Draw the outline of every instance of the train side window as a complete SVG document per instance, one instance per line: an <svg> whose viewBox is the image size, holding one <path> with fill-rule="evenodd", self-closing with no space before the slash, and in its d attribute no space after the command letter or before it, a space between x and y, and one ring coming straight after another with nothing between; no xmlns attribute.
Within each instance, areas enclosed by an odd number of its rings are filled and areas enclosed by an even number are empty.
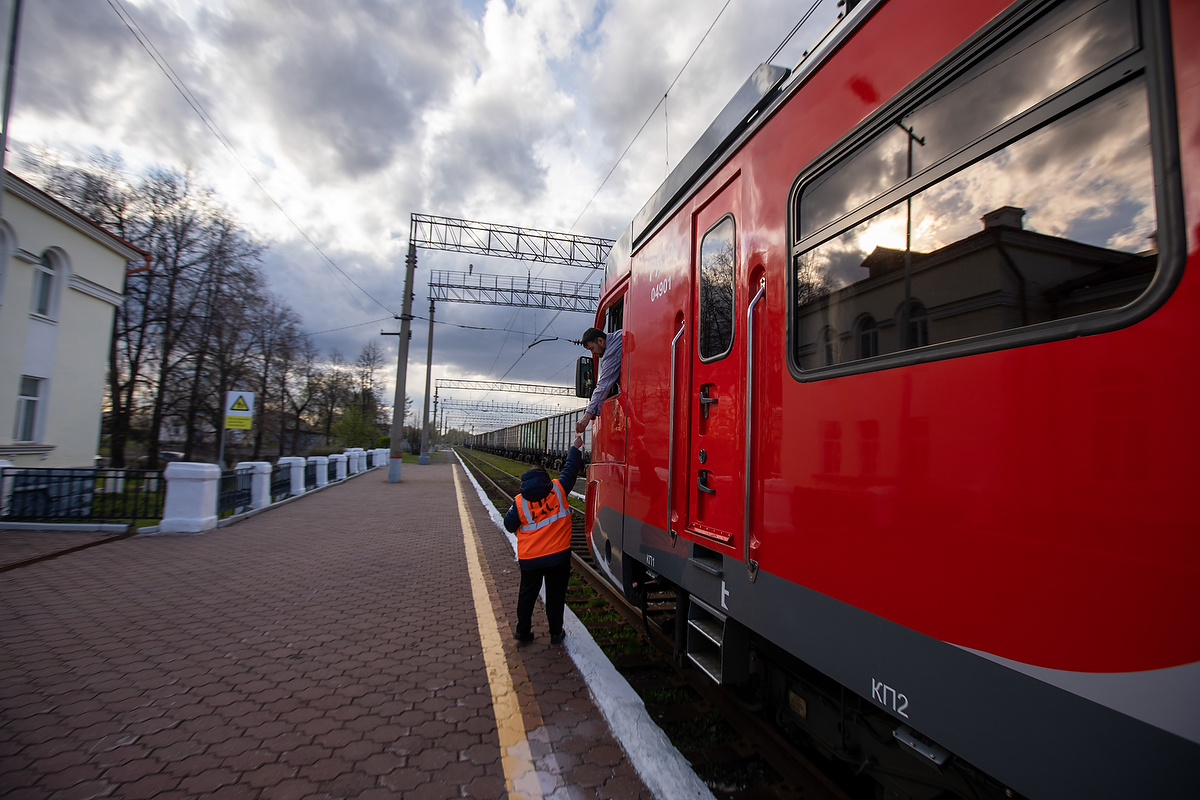
<svg viewBox="0 0 1200 800"><path fill-rule="evenodd" d="M733 217L727 215L706 232L700 247L699 292L699 356L702 361L711 361L726 355L732 347L734 328L735 245L735 225Z"/></svg>
<svg viewBox="0 0 1200 800"><path fill-rule="evenodd" d="M801 371L818 370L880 355L897 354L1127 307L1144 295L1158 273L1158 217L1145 54L1137 49L1134 0L1081 0L1060 4L957 76L893 115L869 145L798 185L792 281L793 362ZM856 344L829 358L829 330L854 329Z"/></svg>
<svg viewBox="0 0 1200 800"><path fill-rule="evenodd" d="M1033 22L1002 47L947 84L879 134L861 150L808 183L799 204L799 232L802 239L874 199L966 145L1131 50L1135 45L1133 0L1075 0L1062 5ZM913 135L921 143L913 148Z"/></svg>

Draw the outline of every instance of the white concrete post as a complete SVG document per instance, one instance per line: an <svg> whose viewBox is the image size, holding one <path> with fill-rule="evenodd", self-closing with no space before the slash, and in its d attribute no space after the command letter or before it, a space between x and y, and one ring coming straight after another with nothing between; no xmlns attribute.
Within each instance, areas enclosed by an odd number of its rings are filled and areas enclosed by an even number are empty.
<svg viewBox="0 0 1200 800"><path fill-rule="evenodd" d="M357 474L360 470L357 455L354 448L350 448L345 451L345 455L347 459L347 470L348 474Z"/></svg>
<svg viewBox="0 0 1200 800"><path fill-rule="evenodd" d="M360 471L365 472L368 468L368 460L366 451L360 448L358 455L359 460L360 464Z"/></svg>
<svg viewBox="0 0 1200 800"><path fill-rule="evenodd" d="M317 487L322 487L328 484L328 457L324 456L311 456L306 460L311 464L316 464L316 481Z"/></svg>
<svg viewBox="0 0 1200 800"><path fill-rule="evenodd" d="M389 461L390 451L386 448L379 448L375 450L376 456L375 466L380 467L388 466Z"/></svg>
<svg viewBox="0 0 1200 800"><path fill-rule="evenodd" d="M269 462L238 462L234 468L238 470L248 469L252 470L251 481L251 497L250 508L255 509L262 508L270 504L270 490L272 466Z"/></svg>
<svg viewBox="0 0 1200 800"><path fill-rule="evenodd" d="M346 479L347 475L347 457L343 454L336 454L328 456L328 458L336 463L336 480L341 481Z"/></svg>
<svg viewBox="0 0 1200 800"><path fill-rule="evenodd" d="M167 482L164 515L159 525L159 531L163 533L194 533L214 529L217 523L217 501L221 471L217 465L185 462L173 462L167 465L164 475Z"/></svg>
<svg viewBox="0 0 1200 800"><path fill-rule="evenodd" d="M0 515L7 513L9 501L11 496L13 481L13 477L4 477L0 484ZM0 471L6 468L11 468L13 465L11 461L4 459L0 459Z"/></svg>
<svg viewBox="0 0 1200 800"><path fill-rule="evenodd" d="M290 467L290 481L291 485L290 492L291 496L302 495L305 491L305 477L304 475L306 460L301 457L291 456L293 457L282 457L278 459L278 464Z"/></svg>

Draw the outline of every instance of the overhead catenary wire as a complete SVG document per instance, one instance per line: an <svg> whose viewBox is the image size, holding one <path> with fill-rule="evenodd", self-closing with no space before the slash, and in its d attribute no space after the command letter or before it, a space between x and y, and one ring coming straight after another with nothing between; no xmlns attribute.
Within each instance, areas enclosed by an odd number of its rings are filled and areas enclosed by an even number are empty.
<svg viewBox="0 0 1200 800"><path fill-rule="evenodd" d="M234 159L246 174L286 219L330 267L356 287L361 293L394 316L393 311L359 284L329 257L273 196L242 160L239 154L183 80L174 70L124 6L121 0L106 0L110 6L134 36L143 48L204 124ZM363 306L356 296L354 300Z"/></svg>
<svg viewBox="0 0 1200 800"><path fill-rule="evenodd" d="M766 63L772 63L779 54L795 35L804 24L821 4L825 0L816 0L776 48L767 59Z"/></svg>
<svg viewBox="0 0 1200 800"><path fill-rule="evenodd" d="M679 71L624 150L618 158L588 202L567 231L573 231L575 227L599 194L617 168L665 100L667 96L688 66L732 0L726 1Z"/></svg>

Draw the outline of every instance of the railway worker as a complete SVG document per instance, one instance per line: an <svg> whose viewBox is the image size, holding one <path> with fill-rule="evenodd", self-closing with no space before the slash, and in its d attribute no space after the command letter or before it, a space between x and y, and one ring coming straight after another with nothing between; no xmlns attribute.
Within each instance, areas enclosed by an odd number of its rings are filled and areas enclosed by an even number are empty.
<svg viewBox="0 0 1200 800"><path fill-rule="evenodd" d="M582 437L576 435L559 478L552 481L544 468L536 467L522 474L520 491L504 519L505 528L517 535L518 558L521 572L515 638L520 644L533 641L532 618L534 604L544 580L546 588L546 611L552 644L560 644L566 635L563 626L565 601L570 572L570 553L572 522L567 497L573 489L582 465Z"/></svg>
<svg viewBox="0 0 1200 800"><path fill-rule="evenodd" d="M599 415L601 405L608 396L613 386L619 378L620 373L623 330L617 330L607 334L595 327L586 330L580 342L595 358L600 359L600 372L598 380L586 410L576 425L576 433L583 433L592 420Z"/></svg>

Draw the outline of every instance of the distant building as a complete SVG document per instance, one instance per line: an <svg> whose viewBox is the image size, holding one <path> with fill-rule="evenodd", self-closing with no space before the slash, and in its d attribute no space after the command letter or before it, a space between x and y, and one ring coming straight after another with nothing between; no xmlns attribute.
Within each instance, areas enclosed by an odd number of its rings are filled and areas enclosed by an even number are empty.
<svg viewBox="0 0 1200 800"><path fill-rule="evenodd" d="M93 467L99 444L106 378L115 309L123 302L124 279L131 260L142 266L147 254L95 225L37 188L8 173L5 179L0 238L0 457L19 467Z"/></svg>

